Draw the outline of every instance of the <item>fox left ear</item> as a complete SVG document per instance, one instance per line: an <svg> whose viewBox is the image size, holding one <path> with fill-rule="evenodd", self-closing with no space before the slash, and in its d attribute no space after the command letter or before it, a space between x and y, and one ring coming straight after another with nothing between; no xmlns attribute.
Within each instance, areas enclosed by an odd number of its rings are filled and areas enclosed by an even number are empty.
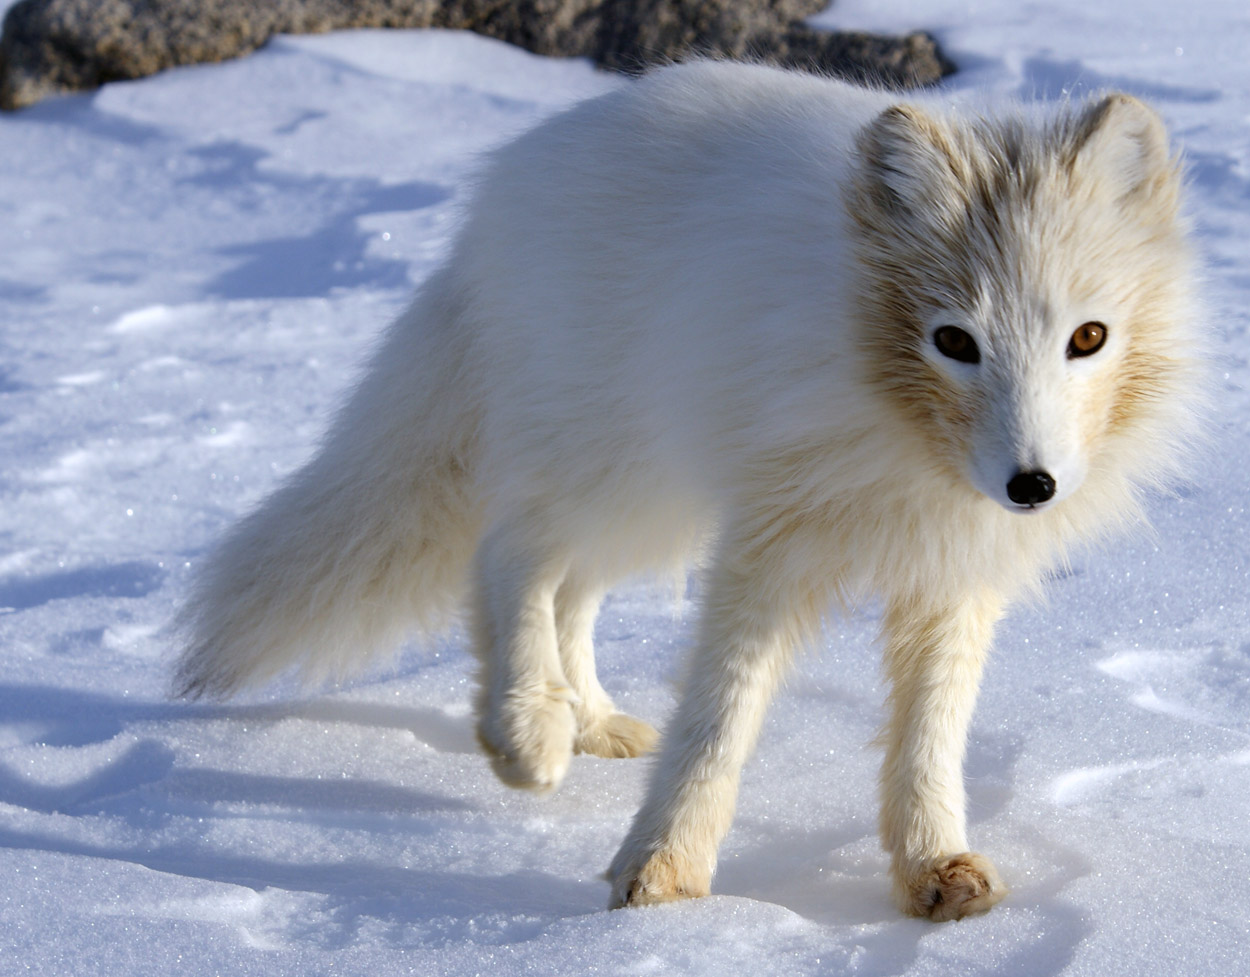
<svg viewBox="0 0 1250 977"><path fill-rule="evenodd" d="M1087 108L1077 122L1070 165L1074 173L1084 172L1096 175L1120 200L1142 192L1152 193L1172 183L1175 171L1163 122L1153 110L1134 97L1123 94L1111 94Z"/></svg>

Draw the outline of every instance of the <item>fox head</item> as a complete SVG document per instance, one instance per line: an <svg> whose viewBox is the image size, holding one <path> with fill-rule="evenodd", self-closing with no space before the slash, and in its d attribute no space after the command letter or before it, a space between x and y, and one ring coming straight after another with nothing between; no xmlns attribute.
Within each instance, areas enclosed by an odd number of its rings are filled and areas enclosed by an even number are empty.
<svg viewBox="0 0 1250 977"><path fill-rule="evenodd" d="M1068 105L1048 119L959 120L906 105L889 108L862 131L850 201L863 277L860 303L863 348L873 384L930 446L932 464L958 483L1013 512L1029 514L1053 507L1096 482L1095 473L1127 474L1138 483L1162 476L1168 446L1179 439L1196 357L1191 337L1190 261L1180 203L1181 175L1162 123L1151 109L1127 95L1111 95L1085 105Z"/></svg>

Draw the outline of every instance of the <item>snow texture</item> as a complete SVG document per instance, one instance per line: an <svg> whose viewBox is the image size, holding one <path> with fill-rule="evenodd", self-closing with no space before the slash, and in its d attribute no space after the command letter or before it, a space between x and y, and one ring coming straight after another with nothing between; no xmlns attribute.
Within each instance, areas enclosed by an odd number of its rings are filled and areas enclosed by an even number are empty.
<svg viewBox="0 0 1250 977"><path fill-rule="evenodd" d="M1151 505L1157 532L1080 555L1042 606L1017 608L1001 628L974 725L967 768L972 836L1014 886L1009 899L989 915L943 926L898 917L875 833L877 751L868 744L883 717L873 612L833 620L771 711L709 899L608 914L605 869L642 795L647 763L578 757L561 792L543 799L498 784L472 739L472 668L462 634L402 650L390 668L315 695L277 686L239 705L172 704L164 696L173 649L163 633L196 562L228 525L306 457L374 337L444 253L474 155L561 106L623 82L575 61L547 61L470 34L377 32L281 39L243 62L188 68L0 118L0 974L665 974L1042 975L1242 974L1250 921L1250 529L1244 476L1250 449L1250 233L1250 21L1219 0L1173 3L843 0L820 22L849 29L932 29L964 70L947 83L952 98L1056 99L1111 87L1150 99L1187 151L1196 232L1208 271L1206 309L1216 400L1210 447L1186 488ZM610 597L597 630L604 683L624 709L662 723L689 634L689 602L639 584Z"/></svg>

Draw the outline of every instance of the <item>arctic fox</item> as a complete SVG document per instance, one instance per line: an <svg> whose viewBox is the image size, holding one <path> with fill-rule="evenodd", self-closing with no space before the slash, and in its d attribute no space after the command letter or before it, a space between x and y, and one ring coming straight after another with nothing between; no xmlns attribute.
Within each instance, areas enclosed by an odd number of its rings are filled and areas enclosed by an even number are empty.
<svg viewBox="0 0 1250 977"><path fill-rule="evenodd" d="M469 607L480 671L477 735L507 783L548 791L560 783L575 752L624 758L652 749L655 730L616 709L594 674L592 627L604 591L622 576L705 557L701 619L679 706L666 733L643 806L610 869L613 907L705 895L769 697L826 608L873 594L881 600L890 718L884 731L880 829L901 911L942 920L989 909L1006 891L989 859L968 849L961 768L966 732L992 630L1009 600L1033 590L1070 545L1140 518L1140 489L1173 477L1192 420L1198 347L1179 169L1158 116L1128 95L985 114L762 67L704 63L668 68L552 118L493 154L482 170L451 255L389 331L316 456L237 527L205 565L181 616L188 638L176 680L183 695L228 695L294 666L310 678L346 673L414 628L436 629L462 601Z"/></svg>

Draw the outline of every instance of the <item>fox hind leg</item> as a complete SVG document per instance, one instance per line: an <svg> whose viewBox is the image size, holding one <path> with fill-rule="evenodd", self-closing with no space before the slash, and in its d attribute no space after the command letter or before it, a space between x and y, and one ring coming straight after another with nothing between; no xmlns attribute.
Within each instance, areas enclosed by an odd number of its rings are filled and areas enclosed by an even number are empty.
<svg viewBox="0 0 1250 977"><path fill-rule="evenodd" d="M492 758L495 771L509 785L543 791L555 790L563 779L571 759L577 726L575 712L578 697L562 669L556 623L555 596L566 567L542 553L542 547L534 542L531 527L519 520L497 527L482 541L477 560L477 585L474 644L481 666L478 700L478 739Z"/></svg>
<svg viewBox="0 0 1250 977"><path fill-rule="evenodd" d="M587 583L574 569L565 578L555 595L555 620L559 653L564 675L576 698L573 707L577 725L574 752L612 758L635 757L648 752L654 747L658 734L648 723L618 711L597 678L594 659L593 638L594 623L601 600L601 589Z"/></svg>

